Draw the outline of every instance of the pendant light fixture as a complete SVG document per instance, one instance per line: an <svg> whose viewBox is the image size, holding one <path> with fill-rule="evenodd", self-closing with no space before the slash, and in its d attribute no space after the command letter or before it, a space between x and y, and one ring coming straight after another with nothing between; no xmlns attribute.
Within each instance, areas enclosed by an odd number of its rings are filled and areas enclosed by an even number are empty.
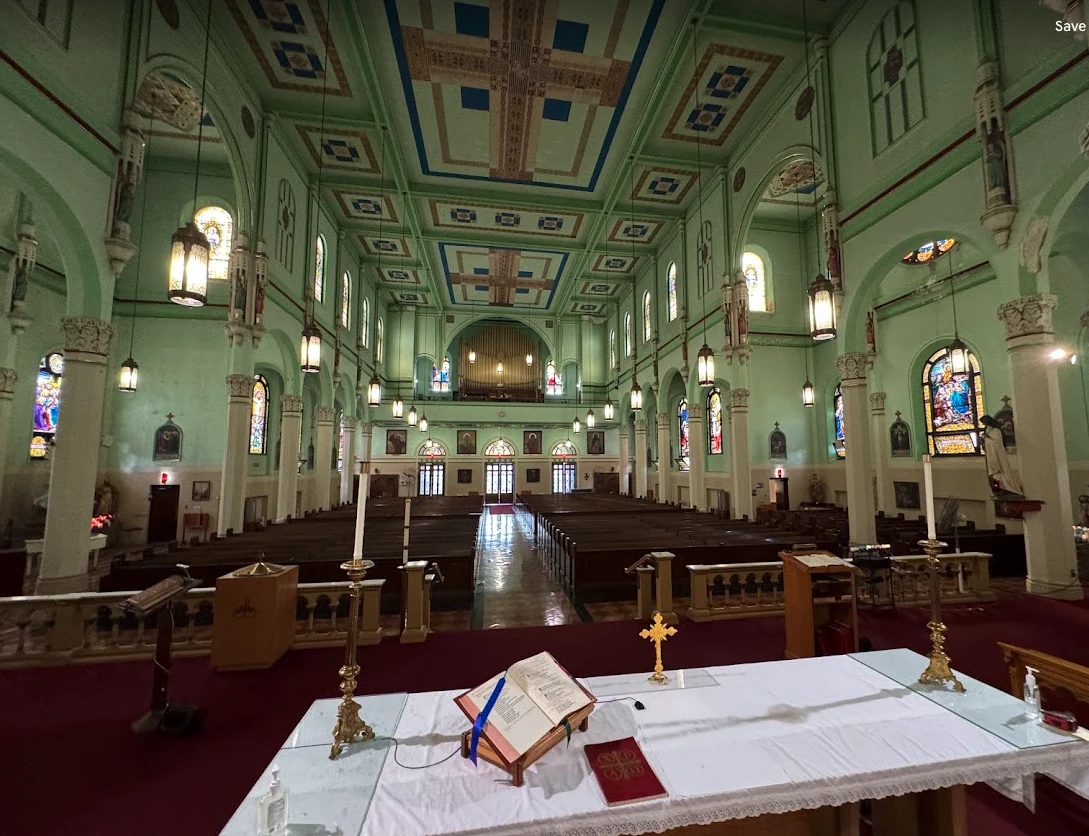
<svg viewBox="0 0 1089 836"><path fill-rule="evenodd" d="M302 373L316 373L320 371L321 340L321 334L313 322L311 312L308 316L308 323L302 332L300 346L300 365Z"/></svg>
<svg viewBox="0 0 1089 836"><path fill-rule="evenodd" d="M532 353L526 353L526 365L531 367L533 364L533 357Z"/></svg>
<svg viewBox="0 0 1089 836"><path fill-rule="evenodd" d="M834 292L834 285L821 273L820 231L817 194L814 188L814 230L815 234L817 274L808 289L808 301L810 320L810 336L815 341L822 341L836 338L837 331ZM815 80L811 72L810 57L810 43L807 12L808 0L802 0L803 10L803 25L805 41L806 76L807 85L816 93ZM817 170L814 119L815 101L809 112L809 126L810 130L812 175L815 183Z"/></svg>
<svg viewBox="0 0 1089 836"><path fill-rule="evenodd" d="M418 422L418 413L416 408L413 404L409 410L407 419L409 426L417 426Z"/></svg>
<svg viewBox="0 0 1089 836"><path fill-rule="evenodd" d="M392 417L397 420L404 420L404 402L398 392L393 400L391 405Z"/></svg>
<svg viewBox="0 0 1089 836"><path fill-rule="evenodd" d="M640 411L643 406L643 394L637 379L638 351L638 342L633 333L632 338L633 352L632 375L632 385L630 395L630 403L632 411ZM634 176L635 156L630 156L629 161L629 176L631 192L630 207L630 221L634 226L634 207L635 181ZM636 300L637 294L634 282L633 283L632 301L633 313L636 307ZM634 258L634 240L632 244ZM628 333L625 329L625 341Z"/></svg>
<svg viewBox="0 0 1089 836"><path fill-rule="evenodd" d="M136 259L136 271L133 295L133 307L130 328L130 347L127 359L122 363L119 374L118 389L122 392L133 392L137 391L139 379L139 367L133 356L133 350L136 320L136 310L138 302L138 292L141 272L148 189L145 182L143 189L141 213L141 222ZM154 109L151 110L147 144L144 151L145 155L150 156L151 140L154 127Z"/></svg>
<svg viewBox="0 0 1089 836"><path fill-rule="evenodd" d="M815 404L815 391L808 375L808 353L809 349L807 345L802 347L805 372L805 379L801 391L803 406L811 409ZM799 262L800 268L799 273L803 290L806 288L804 277L805 251L803 229L801 223L801 215L800 202L795 202L797 231L798 235Z"/></svg>
<svg viewBox="0 0 1089 836"><path fill-rule="evenodd" d="M471 346L468 353L468 360L470 364L476 363L477 356L475 350Z"/></svg>
<svg viewBox="0 0 1089 836"><path fill-rule="evenodd" d="M419 430L422 432L428 432L428 420L425 413L420 417L418 424Z"/></svg>
<svg viewBox="0 0 1089 836"><path fill-rule="evenodd" d="M590 429L594 428L596 424L596 418L595 414L592 409L589 409L586 416L586 427Z"/></svg>
<svg viewBox="0 0 1089 836"><path fill-rule="evenodd" d="M614 405L610 398L607 397L604 406L604 417L606 421L612 421L614 417Z"/></svg>
<svg viewBox="0 0 1089 836"><path fill-rule="evenodd" d="M633 411L640 411L643 406L643 393L633 373L633 379L631 391L631 407Z"/></svg>
<svg viewBox="0 0 1089 836"><path fill-rule="evenodd" d="M949 263L949 278L954 328L954 339L948 347L949 361L952 374L964 374L968 372L970 363L968 356L969 350L967 346L959 337L955 296L955 279L952 264L952 254L946 259Z"/></svg>
<svg viewBox="0 0 1089 836"><path fill-rule="evenodd" d="M193 307L203 306L207 299L208 271L210 252L210 244L205 234L196 226L195 219L197 205L204 121L210 38L210 26L212 7L212 0L207 3L206 33L200 107L192 209L194 216L188 223L178 229L172 237L168 277L168 297L173 303Z"/></svg>
<svg viewBox="0 0 1089 836"><path fill-rule="evenodd" d="M368 386L368 404L373 407L379 406L381 402L381 385L378 377L375 374L370 380Z"/></svg>
<svg viewBox="0 0 1089 836"><path fill-rule="evenodd" d="M707 325L706 298L709 288L701 288L701 301L704 342L697 355L697 378L699 387L709 387L714 385L715 375L714 353L707 343L706 336ZM697 129L696 134L698 202L700 236L710 245L706 238L703 214L701 148L700 133ZM697 48L697 22L693 21L692 47L693 71L694 78L698 71ZM701 112L698 100L701 85L697 83L695 94L696 98L695 109L697 113ZM702 253L698 252L697 259L702 258ZM687 275L683 280L687 282Z"/></svg>
<svg viewBox="0 0 1089 836"><path fill-rule="evenodd" d="M575 434L579 434L581 431L581 424L579 419L576 414L572 422L572 432Z"/></svg>

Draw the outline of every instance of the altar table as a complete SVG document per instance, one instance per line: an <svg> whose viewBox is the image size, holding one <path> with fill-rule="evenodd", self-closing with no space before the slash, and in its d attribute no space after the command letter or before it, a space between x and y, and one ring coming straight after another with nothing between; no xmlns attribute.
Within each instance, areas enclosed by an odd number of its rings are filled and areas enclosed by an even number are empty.
<svg viewBox="0 0 1089 836"><path fill-rule="evenodd" d="M333 762L328 757L337 699L316 700L273 761L289 794L289 836L636 836L707 825L697 831L709 834L857 834L857 801L874 798L874 835L964 833L963 785L984 781L1013 785L1035 773L1062 773L1068 781L1089 776L1089 742L1026 720L1022 701L960 673L968 692L958 694L916 682L927 659L903 649L838 656L670 672L668 686L654 686L643 674L583 679L599 700L586 732L573 734L568 748L560 744L527 770L523 788L512 787L506 774L482 761L477 768L457 754L430 769L405 768L438 762L458 749L467 721L451 700L462 691L360 697L363 717L375 728L377 740L352 745ZM582 750L585 744L634 736L670 794L667 798L608 808ZM271 763L220 835L256 834L256 799L268 789ZM638 711L629 697L636 697L646 708ZM395 758L391 737L400 741Z"/></svg>

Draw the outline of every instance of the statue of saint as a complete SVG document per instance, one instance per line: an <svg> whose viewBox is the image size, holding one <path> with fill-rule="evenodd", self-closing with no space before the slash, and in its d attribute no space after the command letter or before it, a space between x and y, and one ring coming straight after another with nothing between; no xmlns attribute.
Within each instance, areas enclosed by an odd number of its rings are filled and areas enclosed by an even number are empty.
<svg viewBox="0 0 1089 836"><path fill-rule="evenodd" d="M255 321L260 322L262 318L265 299L265 289L262 281L257 281L256 285L255 304Z"/></svg>
<svg viewBox="0 0 1089 836"><path fill-rule="evenodd" d="M822 503L824 499L824 484L819 475L815 472L810 475L808 482L808 489L811 502L816 503Z"/></svg>
<svg viewBox="0 0 1089 836"><path fill-rule="evenodd" d="M865 327L865 338L870 352L876 353L876 343L875 324L874 313L871 309L867 315Z"/></svg>
<svg viewBox="0 0 1089 836"><path fill-rule="evenodd" d="M135 187L131 180L126 178L121 180L118 185L117 196L114 212L114 220L113 235L117 237L119 223L129 224L131 219L134 206Z"/></svg>
<svg viewBox="0 0 1089 836"><path fill-rule="evenodd" d="M1012 471L1001 430L994 418L986 414L979 419L985 427L982 440L987 472L995 496L1024 497L1024 491L1017 477Z"/></svg>
<svg viewBox="0 0 1089 836"><path fill-rule="evenodd" d="M104 480L98 492L95 502L95 516L105 516L114 513L116 492L114 487L109 480Z"/></svg>
<svg viewBox="0 0 1089 836"><path fill-rule="evenodd" d="M26 261L20 260L17 266L13 277L12 294L12 302L10 310L14 310L18 303L24 303L28 288L28 265Z"/></svg>
<svg viewBox="0 0 1089 836"><path fill-rule="evenodd" d="M232 304L233 307L241 312L240 316L244 319L246 312L246 300L247 294L246 281L239 277L235 280Z"/></svg>
<svg viewBox="0 0 1089 836"><path fill-rule="evenodd" d="M988 132L986 140L984 162L988 203L995 202L1002 204L1008 203L1010 199L1004 137L1001 131L997 129Z"/></svg>

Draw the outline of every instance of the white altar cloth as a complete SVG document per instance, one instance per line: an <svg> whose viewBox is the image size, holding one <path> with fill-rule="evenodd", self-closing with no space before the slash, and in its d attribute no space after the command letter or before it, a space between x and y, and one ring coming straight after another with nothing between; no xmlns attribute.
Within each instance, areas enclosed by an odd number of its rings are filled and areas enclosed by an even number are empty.
<svg viewBox="0 0 1089 836"><path fill-rule="evenodd" d="M974 680L967 698L987 704L987 721L973 721L892 678L896 669L923 670L926 659L907 650L707 669L718 686L638 694L646 709L638 712L630 701L601 701L590 719L588 732L573 735L569 748L560 744L527 770L523 788L512 788L506 774L482 761L477 768L458 755L430 769L406 769L387 756L373 784L372 769L361 769L357 808L348 814L336 804L345 836L469 836L614 836L658 832L681 826L805 809L1063 769L1089 773L1089 743L1036 725L1030 739L998 735L986 725L995 721L1014 727L1022 716L1022 702ZM634 735L669 792L668 798L611 808L607 807L581 748L585 745ZM400 763L410 766L437 762L457 748L467 721L451 701L460 691L408 695L396 725ZM337 761L337 795L360 752L350 752ZM228 826L225 835L248 832Z"/></svg>

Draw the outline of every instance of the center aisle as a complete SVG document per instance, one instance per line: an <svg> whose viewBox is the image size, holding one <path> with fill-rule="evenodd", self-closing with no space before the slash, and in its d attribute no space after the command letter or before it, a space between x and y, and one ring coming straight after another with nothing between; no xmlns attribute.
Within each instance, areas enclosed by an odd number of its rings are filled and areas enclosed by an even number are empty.
<svg viewBox="0 0 1089 836"><path fill-rule="evenodd" d="M527 515L516 513L493 513L485 507L477 549L475 597L470 629L541 626L580 623L581 619L561 587L549 578L535 547L530 519Z"/></svg>

